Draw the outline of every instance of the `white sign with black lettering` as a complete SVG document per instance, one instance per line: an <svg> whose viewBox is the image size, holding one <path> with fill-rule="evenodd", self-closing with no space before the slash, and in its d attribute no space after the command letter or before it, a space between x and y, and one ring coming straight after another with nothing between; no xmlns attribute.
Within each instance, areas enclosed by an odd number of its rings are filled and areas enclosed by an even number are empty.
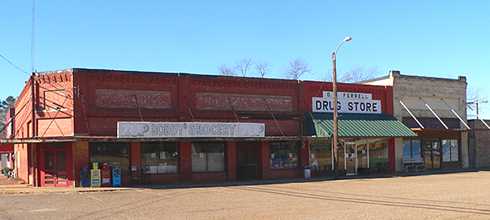
<svg viewBox="0 0 490 220"><path fill-rule="evenodd" d="M118 122L117 127L117 138L154 138L187 137L236 137L234 138L243 137L265 137L265 124L261 123L237 123L215 122Z"/></svg>
<svg viewBox="0 0 490 220"><path fill-rule="evenodd" d="M337 107L339 113L352 113L375 114L381 114L382 110L381 101L372 99L372 94L368 93L339 92L337 94L338 98ZM312 112L333 112L333 93L330 91L325 91L322 93L323 97L312 97Z"/></svg>

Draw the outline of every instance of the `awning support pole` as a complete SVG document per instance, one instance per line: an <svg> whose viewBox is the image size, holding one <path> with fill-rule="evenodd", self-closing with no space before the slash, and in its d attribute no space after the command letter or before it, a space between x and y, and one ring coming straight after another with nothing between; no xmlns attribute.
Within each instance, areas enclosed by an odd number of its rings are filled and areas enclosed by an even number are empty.
<svg viewBox="0 0 490 220"><path fill-rule="evenodd" d="M343 158L344 156L344 171L347 172L347 165L346 150L346 145L344 142L343 146L344 144L343 148L344 146L344 151L343 154L344 152Z"/></svg>
<svg viewBox="0 0 490 220"><path fill-rule="evenodd" d="M429 104L425 103L425 105L431 112L439 121L445 128L446 129L448 130L449 129L448 127L442 120L435 112L430 106Z"/></svg>
<svg viewBox="0 0 490 220"><path fill-rule="evenodd" d="M333 149L332 144L330 145L331 149L331 159L332 167L331 165L332 171L335 171L334 155L334 147ZM330 140L331 142L331 138L329 138Z"/></svg>
<svg viewBox="0 0 490 220"><path fill-rule="evenodd" d="M457 117L468 130L472 130L471 129L468 125L457 113L454 109L455 108L452 108L442 97L441 99L444 103L445 105L449 107L451 112Z"/></svg>
<svg viewBox="0 0 490 220"><path fill-rule="evenodd" d="M402 106L410 115L417 123L421 129L425 129L423 125L420 122L413 114L404 103L401 100L399 101Z"/></svg>
<svg viewBox="0 0 490 220"><path fill-rule="evenodd" d="M465 121L463 120L462 119L457 113L454 109L451 109L451 111L462 123L468 130L472 130L471 129Z"/></svg>
<svg viewBox="0 0 490 220"><path fill-rule="evenodd" d="M367 155L367 167L369 170L370 166L370 162L369 149L369 143L366 139L366 143Z"/></svg>
<svg viewBox="0 0 490 220"><path fill-rule="evenodd" d="M490 129L490 127L484 120L480 118L479 121L480 119L482 123L489 129Z"/></svg>

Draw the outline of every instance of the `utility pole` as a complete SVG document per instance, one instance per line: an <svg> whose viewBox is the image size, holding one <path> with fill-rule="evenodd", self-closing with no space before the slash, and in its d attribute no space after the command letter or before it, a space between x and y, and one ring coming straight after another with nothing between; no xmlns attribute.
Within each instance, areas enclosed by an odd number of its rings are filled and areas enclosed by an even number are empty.
<svg viewBox="0 0 490 220"><path fill-rule="evenodd" d="M331 57L333 66L332 80L333 104L333 125L332 144L332 148L334 152L333 159L333 164L336 164L334 165L332 166L334 173L337 169L336 162L337 164L338 158L338 108L337 87L337 83L336 62L336 55L341 46L346 42L352 41L352 37L348 36L337 46Z"/></svg>

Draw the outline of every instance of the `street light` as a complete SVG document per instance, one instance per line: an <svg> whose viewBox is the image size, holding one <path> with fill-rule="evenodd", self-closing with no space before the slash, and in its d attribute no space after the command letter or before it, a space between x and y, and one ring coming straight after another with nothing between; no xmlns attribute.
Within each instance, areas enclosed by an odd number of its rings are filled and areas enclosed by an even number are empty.
<svg viewBox="0 0 490 220"><path fill-rule="evenodd" d="M336 48L332 53L332 58L331 56L333 66L332 81L333 86L332 90L333 94L333 138L332 142L334 154L334 159L332 165L332 169L335 173L336 167L335 165L338 160L338 151L337 147L338 143L338 107L337 88L336 59L336 55L341 46L346 42L352 41L352 37L348 36L343 39L343 40Z"/></svg>

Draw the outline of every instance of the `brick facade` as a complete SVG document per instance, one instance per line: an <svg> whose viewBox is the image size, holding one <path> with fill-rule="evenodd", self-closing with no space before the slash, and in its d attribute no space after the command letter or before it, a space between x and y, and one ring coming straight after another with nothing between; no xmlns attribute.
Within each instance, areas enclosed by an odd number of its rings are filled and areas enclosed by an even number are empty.
<svg viewBox="0 0 490 220"><path fill-rule="evenodd" d="M363 82L364 84L373 85L384 85L393 87L393 115L409 127L420 130L416 133L422 137L425 130L435 135L429 137L425 135L428 138L450 138L459 140L461 150L460 161L462 167L469 167L468 154L468 133L465 126L460 121L451 111L452 108L465 122L467 118L466 107L466 94L467 84L465 76L461 76L457 79L404 75L397 71L391 71L389 75L384 77ZM396 152L396 171L403 171L403 139L397 139L395 144ZM401 104L401 100L419 120L425 128L421 129ZM445 123L450 128L446 130L443 126L427 107L427 103Z"/></svg>
<svg viewBox="0 0 490 220"><path fill-rule="evenodd" d="M258 178L266 179L300 177L303 171L303 167L309 164L309 150L308 139L303 136L303 115L312 111L312 97L321 96L323 91L331 91L332 83L306 81L218 76L172 73L163 73L86 69L70 69L66 70L41 73L28 81L15 106L16 115L14 136L16 140L41 140L42 144L31 142L24 144L16 144L15 149L19 158L19 177L34 185L43 185L40 181L46 172L40 157L49 149L57 153L67 152L70 162L67 174L69 186L79 185L81 169L90 163L90 143L102 140L116 142L117 121L244 122L264 123L266 127L265 136L298 143L298 167L283 169L271 169L270 154L270 144L272 140L244 140L238 139L220 140L225 146L225 170L221 172L212 172L202 173L192 172L192 143L199 140L188 139L176 140L179 154L177 174L153 175L143 177L141 159L141 141L129 142L129 171L123 179L123 183L135 182L160 183L218 181L233 181L237 179L237 153L240 146L250 145L257 150ZM392 105L393 95L391 87L353 84L339 84L339 90L347 92L362 92L372 94L374 99L381 101L383 114L392 114L393 110ZM67 143L53 147L49 142L65 139ZM392 139L389 143L390 158L394 158L394 143ZM394 170L394 159L390 159L390 167Z"/></svg>
<svg viewBox="0 0 490 220"><path fill-rule="evenodd" d="M479 120L472 119L474 120L469 120L469 125L471 128L469 135L469 156L470 166L473 168L490 168L490 130ZM489 124L490 120L485 120L486 123Z"/></svg>

